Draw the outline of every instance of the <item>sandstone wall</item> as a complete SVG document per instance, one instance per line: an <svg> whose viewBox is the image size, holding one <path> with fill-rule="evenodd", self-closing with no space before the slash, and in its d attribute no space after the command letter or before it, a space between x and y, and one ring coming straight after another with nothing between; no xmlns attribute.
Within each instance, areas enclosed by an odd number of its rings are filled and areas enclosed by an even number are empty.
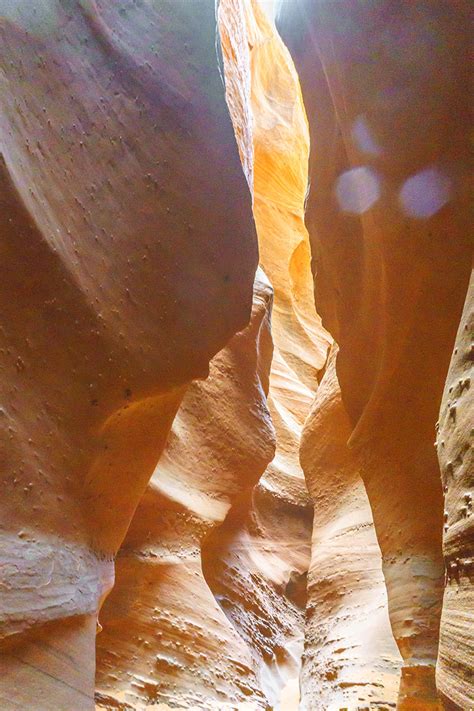
<svg viewBox="0 0 474 711"><path fill-rule="evenodd" d="M1 310L2 531L1 536L1 633L9 652L2 655L0 674L1 708L84 709L93 706L95 623L99 601L113 584L113 559L158 459L187 382L206 375L209 359L249 320L257 251L250 195L240 163L217 61L215 4L213 0L173 0L150 4L97 0L33 0L27 3L0 2L1 66L0 166Z"/></svg>
<svg viewBox="0 0 474 711"><path fill-rule="evenodd" d="M317 374L324 367L329 340L314 310L308 237L302 220L307 177L308 131L296 75L287 51L256 3L227 1L219 3L219 20L227 98L246 175L252 187L261 263L273 286L274 300L271 323L273 354L260 343L263 358L259 373L265 391L260 408L270 411L276 434L276 455L266 470L258 464L264 453L265 431L258 417L247 426L250 389L235 376L243 366L238 336L214 359L209 380L191 385L178 413L167 447L137 513L119 558L117 585L104 607L102 618L104 629L98 639L98 706L121 702L140 708L146 703L173 702L194 708L236 708L247 700L250 708L297 709L299 693L299 675L303 643L306 578L310 553L312 509L299 462L300 432L317 386ZM145 530L150 527L151 510L155 512L166 550L187 545L187 537L193 537L194 564L185 553L179 565L168 566L164 583L161 564L146 567L152 594L142 585L131 588L130 578L137 578L137 570L121 560L142 556ZM153 488L168 492L168 470L173 470L173 498L195 513L186 533L161 522L164 508L168 522L169 502L150 495ZM130 554L128 541L139 524L143 535ZM139 634L147 643L147 648L130 661ZM207 502L196 516L197 495L188 494L197 489ZM188 603L190 579L197 596ZM234 407L226 412L226 388ZM252 325L246 332L249 342L256 337ZM218 488L212 500L206 492ZM238 464L239 458L248 463L246 468Z"/></svg>
<svg viewBox="0 0 474 711"><path fill-rule="evenodd" d="M474 291L472 272L470 284L455 344L442 401L438 426L437 448L442 477L445 504L443 548L445 559L447 580L444 595L437 674L437 683L447 709L470 708L474 702L473 670L474 666L474 601L473 578L474 552L473 509L474 465L472 452L473 418L474 413L472 381L473 373L473 303Z"/></svg>
<svg viewBox="0 0 474 711"><path fill-rule="evenodd" d="M256 708L267 708L254 672L250 652L221 610L207 584L202 572L202 552L213 530L221 524L236 501L248 495L274 454L274 431L266 404L266 393L272 350L270 330L272 290L261 271L255 284L253 316L247 329L236 335L211 362L209 377L189 387L173 424L166 447L145 494L138 508L118 557L116 586L103 607L100 619L104 629L97 638L97 707L142 708L159 701L180 704L182 708L216 709L233 708L250 696L256 701Z"/></svg>
<svg viewBox="0 0 474 711"><path fill-rule="evenodd" d="M394 708L397 699L401 661L390 627L380 548L375 535L371 509L356 458L347 443L351 431L347 414L342 403L335 368L337 348L333 347L325 372L303 430L300 456L308 487L314 503L314 519L311 562L308 578L308 599L306 611L305 650L301 680L302 696L301 709L305 711L321 708L331 710L364 708L385 709Z"/></svg>
<svg viewBox="0 0 474 711"><path fill-rule="evenodd" d="M442 491L433 442L433 430L470 270L470 253L466 179L468 168L468 83L465 60L468 41L467 4L421 3L338 3L336 13L333 2L294 0L280 3L279 27L297 65L309 120L311 137L310 182L306 221L310 232L317 308L326 327L339 344L337 371L343 401L351 422L350 445L356 453L373 512L376 532L382 552L392 630L404 660L399 708L438 707L434 679L444 575L441 551L442 519Z"/></svg>

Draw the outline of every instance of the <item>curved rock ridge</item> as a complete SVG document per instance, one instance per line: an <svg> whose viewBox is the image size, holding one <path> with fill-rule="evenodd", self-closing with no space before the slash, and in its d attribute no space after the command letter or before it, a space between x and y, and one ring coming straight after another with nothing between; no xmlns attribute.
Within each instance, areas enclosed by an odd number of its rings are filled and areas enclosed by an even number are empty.
<svg viewBox="0 0 474 711"><path fill-rule="evenodd" d="M308 129L296 72L288 52L258 2L233 0L220 5L219 15L228 103L238 139L245 135L241 127L248 115L240 109L246 98L250 105L252 146L239 141L241 156L253 153L254 209L260 252L260 261L274 288L274 306L272 314L273 358L271 366L268 405L276 431L276 454L250 498L239 502L221 529L213 534L205 551L205 576L223 608L252 652L261 686L272 708L287 711L298 708L299 690L299 672L304 635L303 610L306 597L306 573L309 563L311 536L311 506L299 461L300 434L318 384L318 375L324 366L330 338L322 327L313 303L309 243L303 219L309 148ZM247 45L233 41L235 17L245 23L238 28L238 37L247 37ZM239 78L250 74L250 84L239 82Z"/></svg>
<svg viewBox="0 0 474 711"><path fill-rule="evenodd" d="M351 429L350 439L369 498L382 556L392 630L404 661L398 703L399 709L440 708L434 678L444 580L442 553L443 504L439 470L433 446L433 431L471 267L471 250L467 179L469 168L469 97L466 61L469 38L468 4L462 1L450 7L442 3L357 3L347 0L335 4L321 0L281 0L277 25L295 61L302 87L311 135L310 180L306 219L310 235L317 309L325 326L338 343L337 374Z"/></svg>
<svg viewBox="0 0 474 711"><path fill-rule="evenodd" d="M274 454L275 435L266 403L266 393L272 350L270 327L272 289L260 269L255 283L253 312L250 325L240 333L211 361L209 378L190 384L175 419L163 454L133 520L116 562L116 585L103 607L101 615L103 630L97 639L97 708L143 708L163 702L183 708L214 709L233 709L250 698L256 709L269 709L256 677L251 652L220 609L202 573L202 552L213 532L224 520L236 502L248 496ZM243 602L248 605L251 588Z"/></svg>
<svg viewBox="0 0 474 711"><path fill-rule="evenodd" d="M0 117L0 234L3 271L0 285L2 489L0 547L0 594L1 636L5 639L0 671L0 704L1 708L85 709L93 706L94 642L97 610L113 579L113 560L160 455L188 381L207 374L208 362L249 319L258 253L250 194L241 166L216 55L216 14L213 0L179 0L139 3L124 0L36 0L14 3L0 0L0 47L2 111Z"/></svg>
<svg viewBox="0 0 474 711"><path fill-rule="evenodd" d="M347 414L342 403L335 369L337 348L333 346L324 375L302 433L300 456L309 491L314 503L314 519L311 563L308 576L308 600L306 610L305 650L301 680L302 698L300 710L311 711L317 708L337 711L341 708L390 709L396 706L401 659L390 628L380 549L375 534L371 510L356 458L347 444L351 430Z"/></svg>
<svg viewBox="0 0 474 711"><path fill-rule="evenodd" d="M298 708L299 674L303 642L306 577L310 553L312 510L298 458L300 433L316 387L318 373L324 366L329 341L314 310L308 239L303 220L304 200L307 179L308 133L297 77L289 55L257 3L223 0L219 6L219 23L227 97L245 173L253 189L255 216L263 269L269 274L275 292L271 328L274 342L273 359L267 330L258 333L258 357L254 362L266 394L260 407L269 409L276 432L277 454L264 473L256 454L262 446L259 420L247 427L250 388L235 376L243 366L239 337L253 344L257 333L252 325L214 358L208 381L191 385L176 416L167 445L150 486L139 507L117 562L117 583L102 612L104 631L98 638L98 707L129 703L135 709L151 703L174 703L186 708L249 708L287 711ZM152 514L166 550L184 546L183 558L165 570L147 560L147 571L139 575L136 558L143 558ZM170 518L168 499L179 504L175 514L190 518L182 534ZM144 652L136 653L138 636L147 643ZM132 584L143 574L151 587ZM233 405L229 412L225 406L227 389ZM190 587L196 595L188 603ZM247 471L238 462L248 460ZM141 538L133 538L139 528ZM249 383L253 372L248 366Z"/></svg>
<svg viewBox="0 0 474 711"><path fill-rule="evenodd" d="M468 4L338 0L0 0L0 251L2 259L0 338L0 709L7 711L134 711L178 709L198 711L471 711L474 707L472 379L473 286L469 210Z"/></svg>
<svg viewBox="0 0 474 711"><path fill-rule="evenodd" d="M473 392L474 277L472 272L470 284L455 344L442 401L438 426L437 448L442 476L445 504L443 549L445 558L447 582L444 595L437 674L437 684L448 709L455 708L467 709L474 706L474 638L473 634L474 624L474 517L473 508L474 486L473 438L474 405Z"/></svg>

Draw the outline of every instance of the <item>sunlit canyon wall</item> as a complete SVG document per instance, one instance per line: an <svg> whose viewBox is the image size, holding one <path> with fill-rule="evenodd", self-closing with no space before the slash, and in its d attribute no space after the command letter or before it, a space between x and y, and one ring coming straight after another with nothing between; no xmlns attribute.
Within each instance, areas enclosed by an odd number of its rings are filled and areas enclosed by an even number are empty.
<svg viewBox="0 0 474 711"><path fill-rule="evenodd" d="M165 450L117 560L117 583L100 616L105 630L98 637L98 706L121 702L138 709L152 703L179 703L184 708L219 709L250 708L296 710L299 696L299 673L303 648L306 583L311 541L312 507L299 463L300 432L311 404L330 341L314 309L308 237L303 222L309 140L297 77L287 51L256 3L221 2L218 16L228 100L245 172L251 186L266 296L265 317L238 336L212 361L209 379L191 386L183 400ZM244 337L257 355L246 365L247 381L239 375L244 366L240 343ZM135 567L139 558L147 567L151 589L136 582L142 578ZM152 544L147 536L152 514L156 517ZM185 539L178 523L187 520ZM177 537L183 549L177 558ZM136 525L144 536L137 541ZM139 647L131 665L130 654Z"/></svg>

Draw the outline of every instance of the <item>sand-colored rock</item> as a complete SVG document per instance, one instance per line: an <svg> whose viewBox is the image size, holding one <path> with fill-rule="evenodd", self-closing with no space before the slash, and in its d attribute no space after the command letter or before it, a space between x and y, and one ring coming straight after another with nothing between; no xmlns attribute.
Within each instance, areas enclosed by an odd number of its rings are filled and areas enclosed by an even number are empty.
<svg viewBox="0 0 474 711"><path fill-rule="evenodd" d="M102 607L95 704L97 709L185 709L199 711L329 711L397 708L402 711L469 708L474 704L472 625L472 458L469 451L472 301L466 303L441 408L437 446L444 487L444 556L447 567L443 614L443 499L433 432L471 267L466 180L468 168L467 3L404 3L307 0L59 0L0 1L2 111L0 115L1 386L2 490L0 541L0 707L5 710L86 711L92 710L97 612L113 585L117 550L116 585ZM274 6L290 53L261 9ZM255 281L257 234L262 268Z"/></svg>
<svg viewBox="0 0 474 711"><path fill-rule="evenodd" d="M266 395L272 351L270 328L272 290L262 271L257 275L252 319L247 329L236 335L211 362L208 380L194 382L187 391L172 427L166 447L134 518L116 563L116 585L101 612L102 631L97 638L97 703L99 708L119 707L141 709L152 703L173 703L182 708L215 709L233 709L251 697L256 709L266 709L267 705L255 675L251 653L217 603L203 575L201 553L213 530L220 526L237 500L247 498L274 453L274 431L266 404ZM251 600L252 590L248 589L245 603Z"/></svg>
<svg viewBox="0 0 474 711"><path fill-rule="evenodd" d="M450 365L441 407L437 438L437 448L442 476L445 503L443 548L445 558L447 582L444 595L437 674L437 684L448 709L468 709L474 706L474 681L473 677L474 661L474 528L473 498L474 494L473 430L474 412L473 386L474 278L471 273L471 279Z"/></svg>
<svg viewBox="0 0 474 711"><path fill-rule="evenodd" d="M158 459L188 380L206 375L209 359L248 321L257 253L250 194L242 171L217 62L215 4L210 0L175 0L148 4L127 2L33 0L27 3L0 2L2 112L0 118L0 192L2 345L0 349L2 426L1 635L10 639L0 672L0 704L1 708L86 709L92 705L95 622L98 604L113 582L113 558Z"/></svg>
<svg viewBox="0 0 474 711"><path fill-rule="evenodd" d="M298 708L300 667L303 641L306 574L309 563L311 535L311 506L299 461L300 434L318 383L318 374L324 366L330 338L322 327L313 302L309 242L303 218L309 148L309 134L297 76L291 57L257 1L234 1L220 4L219 13L228 101L237 137L245 135L241 128L245 114L240 109L246 94L252 120L254 209L260 252L260 261L274 288L274 306L272 316L274 351L270 375L268 405L276 431L276 454L254 491L251 499L239 503L220 531L212 536L205 551L205 574L226 612L252 652L261 686L272 708L287 711ZM248 51L237 51L243 43L235 44L232 19L237 17L245 19L238 33L247 37ZM248 145L239 141L241 156L252 154ZM250 82L243 84L237 80L250 74ZM240 87L240 95L235 97L235 87ZM250 71L244 69L250 60ZM254 602L248 595L253 590Z"/></svg>
<svg viewBox="0 0 474 711"><path fill-rule="evenodd" d="M153 701L181 704L184 708L235 709L245 702L253 709L296 710L304 629L305 587L310 551L312 511L298 458L300 433L317 385L317 373L324 365L329 338L322 329L313 304L308 237L302 220L307 176L308 132L296 74L287 51L256 3L228 0L220 2L219 19L227 97L246 175L254 189L254 209L262 263L275 289L272 330L275 347L273 357L266 344L260 373L277 436L277 454L263 474L265 430L257 418L247 425L252 363L246 368L248 384L234 376L244 366L241 339L254 349L255 327L234 338L213 361L209 380L191 385L179 410L168 445L133 522L119 558L116 587L106 603L102 617L104 631L98 638L98 706L106 708L111 697L139 708ZM139 573L136 558L141 557L148 529L157 547L159 536L165 549L185 548L179 563L164 567L146 562L146 572ZM180 516L191 517L184 530L172 523L167 496L181 503ZM145 576L147 586L129 582ZM138 637L147 641L146 648L138 645ZM193 561L189 553L188 536L192 542ZM232 409L221 406L229 399ZM141 539L134 540L139 526ZM195 596L188 600L191 587Z"/></svg>
<svg viewBox="0 0 474 711"><path fill-rule="evenodd" d="M327 329L339 344L337 370L343 401L351 422L350 446L357 452L382 554L392 628L404 661L399 709L439 708L434 683L444 573L441 553L442 493L432 435L470 269L470 255L466 179L468 167L468 85L465 60L468 43L467 3L439 4L406 3L395 7L386 2L357 3L347 0L337 4L307 0L282 1L278 25L295 61L302 86L311 134L310 183L306 221L310 232L317 308Z"/></svg>
<svg viewBox="0 0 474 711"><path fill-rule="evenodd" d="M306 613L305 651L301 681L302 696L301 711L324 709L328 711L359 708L382 709L394 708L397 699L401 659L390 628L380 549L375 534L369 502L359 471L357 459L347 445L351 429L341 398L335 368L337 348L333 348L313 405L303 430L300 456L308 487L314 503L314 519L311 564L308 576L308 597Z"/></svg>

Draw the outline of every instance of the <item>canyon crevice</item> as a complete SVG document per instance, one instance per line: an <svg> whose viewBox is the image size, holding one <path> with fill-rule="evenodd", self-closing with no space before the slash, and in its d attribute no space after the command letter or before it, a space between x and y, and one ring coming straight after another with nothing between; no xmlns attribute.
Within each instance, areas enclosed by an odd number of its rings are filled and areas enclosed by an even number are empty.
<svg viewBox="0 0 474 711"><path fill-rule="evenodd" d="M0 0L0 248L4 270L0 285L1 329L0 708L4 711L131 711L185 709L196 711L417 711L474 710L474 661L472 391L472 222L469 211L468 3L300 0Z"/></svg>

